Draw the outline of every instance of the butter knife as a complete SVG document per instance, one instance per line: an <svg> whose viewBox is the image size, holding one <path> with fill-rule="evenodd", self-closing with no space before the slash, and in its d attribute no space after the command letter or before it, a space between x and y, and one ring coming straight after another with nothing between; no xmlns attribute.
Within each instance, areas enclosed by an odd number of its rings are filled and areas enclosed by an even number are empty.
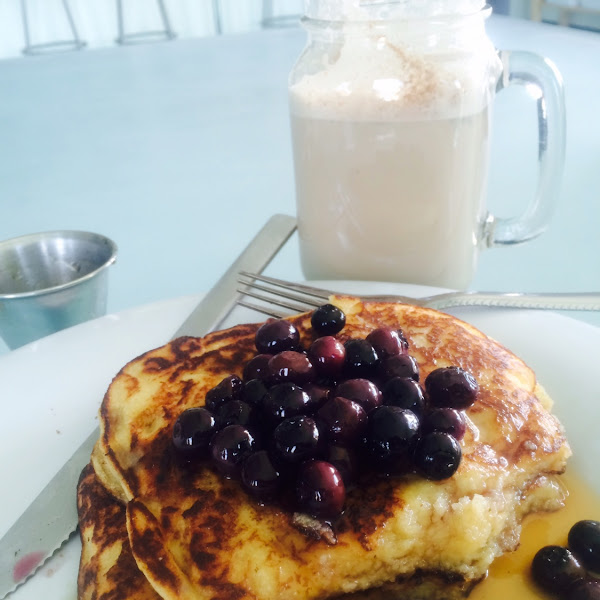
<svg viewBox="0 0 600 600"><path fill-rule="evenodd" d="M87 464L99 433L97 428L81 445L7 532L0 541L0 600L4 598L30 577L67 540L77 527L76 488L81 471ZM234 307L239 296L237 289L237 275L241 270L262 272L295 230L297 221L291 216L276 214L268 221L214 286L204 297L175 333L172 339L185 335L202 336L219 326Z"/></svg>

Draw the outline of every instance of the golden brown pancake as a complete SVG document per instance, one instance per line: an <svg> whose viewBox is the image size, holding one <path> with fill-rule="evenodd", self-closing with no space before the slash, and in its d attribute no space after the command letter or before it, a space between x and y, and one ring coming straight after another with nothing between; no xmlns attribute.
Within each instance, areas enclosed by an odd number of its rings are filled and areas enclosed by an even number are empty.
<svg viewBox="0 0 600 600"><path fill-rule="evenodd" d="M77 492L80 533L82 544L82 552L78 577L78 598L88 600L115 600L127 598L138 600L159 600L160 598L138 568L132 555L126 529L125 506L114 499L106 490L98 480L92 466L88 465L81 474Z"/></svg>
<svg viewBox="0 0 600 600"><path fill-rule="evenodd" d="M201 338L180 338L132 361L115 376L101 407L101 437L93 453L93 466L104 487L126 506L126 533L94 531L93 524L103 517L89 508L87 531L93 531L91 543L83 538L82 579L104 585L112 566L88 566L83 557L97 557L119 543L125 553L127 539L138 568L161 598L305 600L354 594L361 598L461 598L483 577L494 558L517 546L522 516L533 511L558 509L563 495L553 476L563 471L570 451L559 422L549 413L550 401L530 369L510 352L469 325L441 312L400 304L364 303L350 297L336 297L333 301L345 311L348 321L338 338L365 337L376 326L401 327L420 366L422 382L435 367L457 365L474 374L481 388L477 402L468 411L468 431L461 443L463 458L456 475L439 483L414 476L384 479L376 478L348 492L344 514L335 524L336 543L300 532L292 514L277 505L260 506L243 491L239 483L222 478L203 462L184 469L171 447L171 429L178 415L186 408L203 405L206 392L228 374L242 374L243 365L255 354L254 336L259 324L243 325ZM316 337L310 326L310 314L290 317L299 330L305 347ZM121 555L112 549L113 567ZM122 597L144 598L136 592Z"/></svg>

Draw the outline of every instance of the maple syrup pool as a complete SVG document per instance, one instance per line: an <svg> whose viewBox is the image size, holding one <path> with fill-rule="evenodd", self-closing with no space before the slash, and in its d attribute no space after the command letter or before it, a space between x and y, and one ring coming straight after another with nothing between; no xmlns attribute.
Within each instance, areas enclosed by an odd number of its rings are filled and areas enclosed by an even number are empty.
<svg viewBox="0 0 600 600"><path fill-rule="evenodd" d="M508 553L494 561L489 571L488 578L474 589L468 600L504 600L511 597L520 600L549 600L550 596L535 585L530 576L530 568L532 560L537 551L544 546L553 544L566 546L568 533L572 525L582 519L600 520L600 496L576 474L568 472L560 478L568 493L564 508L555 512L532 515L524 519L520 547L514 552Z"/></svg>

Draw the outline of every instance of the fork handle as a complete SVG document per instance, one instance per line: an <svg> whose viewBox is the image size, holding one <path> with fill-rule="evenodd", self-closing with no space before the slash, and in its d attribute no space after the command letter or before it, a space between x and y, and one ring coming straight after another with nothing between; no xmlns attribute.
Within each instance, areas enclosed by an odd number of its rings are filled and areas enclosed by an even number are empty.
<svg viewBox="0 0 600 600"><path fill-rule="evenodd" d="M423 306L439 309L460 306L479 306L502 307L559 310L595 311L600 310L600 292L570 293L539 293L535 294L523 293L467 292L452 292L424 299Z"/></svg>

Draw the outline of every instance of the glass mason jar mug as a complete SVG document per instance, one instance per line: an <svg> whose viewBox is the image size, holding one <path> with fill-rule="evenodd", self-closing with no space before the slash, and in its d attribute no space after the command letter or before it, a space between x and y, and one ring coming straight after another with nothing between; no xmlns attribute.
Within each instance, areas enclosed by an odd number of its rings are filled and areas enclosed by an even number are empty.
<svg viewBox="0 0 600 600"><path fill-rule="evenodd" d="M423 0L419 1L308 0L303 23L308 33L308 43L290 75L289 90L300 246L304 275L310 279L362 279L418 283L460 289L470 285L480 248L526 241L542 232L549 220L557 197L564 159L565 123L563 92L559 74L548 60L527 52L497 52L485 32L485 21L491 11L481 0ZM495 92L513 83L529 85L537 97L539 129L539 178L536 194L520 216L508 219L496 219L484 208L489 157L491 108Z"/></svg>

